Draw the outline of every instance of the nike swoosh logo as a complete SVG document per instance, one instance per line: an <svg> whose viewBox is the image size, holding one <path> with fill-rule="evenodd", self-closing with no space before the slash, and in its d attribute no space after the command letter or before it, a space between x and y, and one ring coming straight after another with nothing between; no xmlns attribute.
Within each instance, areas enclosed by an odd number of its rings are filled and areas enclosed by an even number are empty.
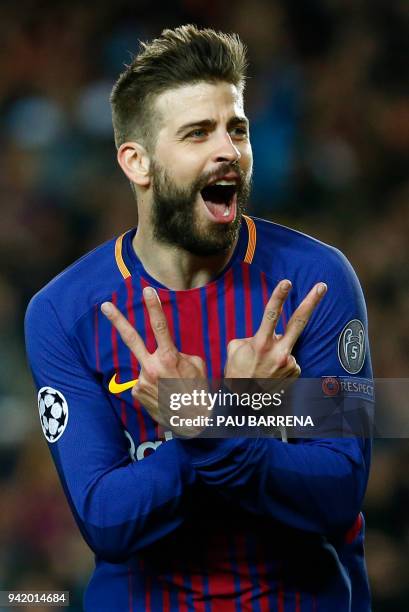
<svg viewBox="0 0 409 612"><path fill-rule="evenodd" d="M133 387L138 381L138 379L137 379L122 383L117 383L116 380L116 374L114 374L109 382L108 388L109 390L112 394L118 394L123 392Z"/></svg>

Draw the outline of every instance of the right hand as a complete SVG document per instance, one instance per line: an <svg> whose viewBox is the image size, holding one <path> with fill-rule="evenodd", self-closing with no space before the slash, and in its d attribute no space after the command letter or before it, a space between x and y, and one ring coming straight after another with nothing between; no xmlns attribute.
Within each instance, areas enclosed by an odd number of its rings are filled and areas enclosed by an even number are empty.
<svg viewBox="0 0 409 612"><path fill-rule="evenodd" d="M146 287L143 292L144 300L148 311L150 324L158 346L153 354L149 352L139 334L112 302L106 302L100 307L103 313L115 327L126 345L134 355L141 367L138 381L132 389L132 396L138 400L146 409L154 420L165 426L169 425L168 419L171 415L169 407L159 406L158 391L159 379L184 379L183 386L179 391L191 393L194 387L193 379L206 379L206 365L202 358L198 356L189 355L179 352L172 339L168 326L158 295L152 287ZM192 379L193 387L189 385L185 379Z"/></svg>

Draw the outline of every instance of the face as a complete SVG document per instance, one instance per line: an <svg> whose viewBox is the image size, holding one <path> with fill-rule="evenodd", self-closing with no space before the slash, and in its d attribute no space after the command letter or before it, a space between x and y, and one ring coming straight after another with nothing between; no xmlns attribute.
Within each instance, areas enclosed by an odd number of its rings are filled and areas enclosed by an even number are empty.
<svg viewBox="0 0 409 612"><path fill-rule="evenodd" d="M165 92L156 99L156 108L161 121L150 169L152 197L151 221L155 238L164 243L176 245L196 255L213 255L229 249L236 240L243 212L249 196L252 170L252 154L248 131L248 122L244 114L242 95L234 85L222 82L214 84L202 82Z"/></svg>

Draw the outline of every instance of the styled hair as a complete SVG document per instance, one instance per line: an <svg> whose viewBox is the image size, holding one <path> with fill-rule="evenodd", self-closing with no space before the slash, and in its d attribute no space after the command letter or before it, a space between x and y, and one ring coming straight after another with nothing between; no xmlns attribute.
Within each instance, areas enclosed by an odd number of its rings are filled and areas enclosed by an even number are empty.
<svg viewBox="0 0 409 612"><path fill-rule="evenodd" d="M110 97L116 147L129 140L139 140L149 149L153 144L158 126L154 111L154 101L157 96L167 90L204 81L212 83L220 81L231 83L243 91L245 83L245 75L247 66L246 49L237 34L228 34L208 29L200 29L190 24L171 29L164 29L160 36L149 43L141 43L141 49L132 62L120 76L114 86Z"/></svg>

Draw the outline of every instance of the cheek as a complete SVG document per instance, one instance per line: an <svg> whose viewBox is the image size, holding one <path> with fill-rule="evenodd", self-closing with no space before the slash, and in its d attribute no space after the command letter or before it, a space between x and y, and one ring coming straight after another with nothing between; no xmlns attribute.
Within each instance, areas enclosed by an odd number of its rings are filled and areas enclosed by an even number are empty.
<svg viewBox="0 0 409 612"><path fill-rule="evenodd" d="M253 164L253 160L252 149L250 143L242 148L241 153L240 165L242 169L246 172L251 172L252 170Z"/></svg>
<svg viewBox="0 0 409 612"><path fill-rule="evenodd" d="M188 187L192 183L196 181L203 171L201 165L195 164L191 158L184 159L182 158L177 158L177 164L173 163L172 168L173 175L175 182L179 183L179 185Z"/></svg>
<svg viewBox="0 0 409 612"><path fill-rule="evenodd" d="M174 149L171 151L161 151L158 161L162 167L166 169L167 173L172 177L176 184L185 185L194 181L200 176L203 171L203 161L202 156L197 155L195 151L178 150Z"/></svg>

